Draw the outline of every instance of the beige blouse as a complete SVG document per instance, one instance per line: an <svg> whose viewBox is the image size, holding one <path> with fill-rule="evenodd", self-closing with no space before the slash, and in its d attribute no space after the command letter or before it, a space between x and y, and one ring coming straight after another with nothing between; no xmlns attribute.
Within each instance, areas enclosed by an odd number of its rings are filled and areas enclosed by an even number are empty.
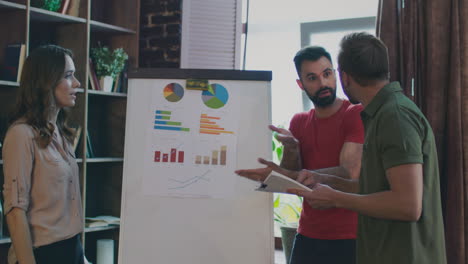
<svg viewBox="0 0 468 264"><path fill-rule="evenodd" d="M45 148L40 148L34 139L37 131L25 123L18 122L10 127L6 135L3 148L4 169L4 210L6 215L15 207L24 210L30 224L33 246L38 247L67 239L83 231L83 216L79 182L79 171L71 145L65 140L60 140L56 129L51 143ZM61 142L65 142L62 146Z"/></svg>

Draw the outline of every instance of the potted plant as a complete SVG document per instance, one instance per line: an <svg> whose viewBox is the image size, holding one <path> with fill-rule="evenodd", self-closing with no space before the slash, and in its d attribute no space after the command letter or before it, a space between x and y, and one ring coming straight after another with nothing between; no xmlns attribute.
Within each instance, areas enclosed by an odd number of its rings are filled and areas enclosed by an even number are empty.
<svg viewBox="0 0 468 264"><path fill-rule="evenodd" d="M128 56L122 48L111 50L107 47L104 47L91 48L91 57L93 62L97 77L99 78L101 87L103 91L111 92L113 83L116 78L122 71L128 58Z"/></svg>
<svg viewBox="0 0 468 264"><path fill-rule="evenodd" d="M287 263L289 263L292 248L297 229L302 208L302 197L286 194L275 194L274 206L274 221L279 224L281 233L282 245L286 260ZM273 149L273 157L274 161L278 163L282 158L283 150L283 146L276 138L276 132L274 132L273 135L272 145Z"/></svg>
<svg viewBox="0 0 468 264"><path fill-rule="evenodd" d="M289 263L292 248L295 236L297 231L300 215L302 208L302 197L292 195L284 194L275 194L274 207L274 219L280 226L281 235L283 251L284 252L287 263Z"/></svg>
<svg viewBox="0 0 468 264"><path fill-rule="evenodd" d="M37 7L43 9L54 12L56 12L60 9L62 0L31 0L31 4L33 7Z"/></svg>

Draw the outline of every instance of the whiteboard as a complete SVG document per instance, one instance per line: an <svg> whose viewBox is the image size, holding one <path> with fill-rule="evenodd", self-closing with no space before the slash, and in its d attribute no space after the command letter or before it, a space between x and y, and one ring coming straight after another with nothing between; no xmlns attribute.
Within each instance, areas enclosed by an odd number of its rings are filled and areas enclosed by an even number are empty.
<svg viewBox="0 0 468 264"><path fill-rule="evenodd" d="M271 158L271 134L267 127L271 123L270 72L253 72L173 69L169 72L154 70L141 70L130 75L128 92L120 234L118 263L142 263L175 264L181 263L202 264L263 264L274 263L272 200L271 194L254 191L258 184L235 175L233 170L243 168L255 168L259 166L256 160L260 157ZM224 87L229 94L229 100L217 104L211 105L201 91L186 89L188 79L207 80L210 86L216 84L219 90ZM204 166L212 168L208 174L177 189L165 181L181 179L187 175L202 170ZM213 126L220 126L233 133L201 135L202 120L215 121ZM176 131L156 128L155 122L165 114ZM212 145L196 144L200 135L205 139L226 138L224 145L217 147L216 143L223 140L214 140ZM178 93L167 88L177 86ZM215 120L205 119L207 117L222 117ZM201 156L202 162L197 162L197 156ZM181 97L181 87L185 90ZM223 159L225 165L219 165ZM204 164L206 155L208 163Z"/></svg>

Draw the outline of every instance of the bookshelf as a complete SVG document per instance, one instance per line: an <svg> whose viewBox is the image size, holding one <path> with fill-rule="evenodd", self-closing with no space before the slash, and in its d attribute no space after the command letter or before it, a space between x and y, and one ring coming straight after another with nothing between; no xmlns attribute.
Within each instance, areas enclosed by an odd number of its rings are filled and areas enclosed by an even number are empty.
<svg viewBox="0 0 468 264"><path fill-rule="evenodd" d="M30 6L31 0L0 0L0 65L4 60L6 46L13 43L22 43L26 45L26 53L43 44L58 44L73 51L77 77L82 85L77 94L76 106L71 110L70 120L72 125L82 127L81 138L76 152L76 156L80 171L80 179L85 216L108 215L120 216L120 206L122 186L123 154L127 95L124 93L108 92L92 90L89 84L89 74L88 61L91 48L100 44L114 49L122 47L129 56L129 67L134 68L138 66L140 0L76 0L78 15L61 14ZM111 238L115 240L115 260L117 264L119 226L85 228L82 235L85 254L89 261L96 263L96 244L98 239ZM0 79L0 141L2 142L6 132L8 116L14 106L19 83ZM0 236L0 264L6 263L7 252L11 242L7 232L6 223L3 223L3 236ZM94 156L90 157L85 154L89 151L85 138L89 136ZM3 186L3 161L0 153L0 186Z"/></svg>

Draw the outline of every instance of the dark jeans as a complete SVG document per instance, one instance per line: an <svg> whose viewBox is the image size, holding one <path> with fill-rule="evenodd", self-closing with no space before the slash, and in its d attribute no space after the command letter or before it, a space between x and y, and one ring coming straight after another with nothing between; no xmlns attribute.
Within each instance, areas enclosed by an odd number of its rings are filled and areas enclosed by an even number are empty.
<svg viewBox="0 0 468 264"><path fill-rule="evenodd" d="M36 260L36 264L84 264L84 257L83 250L80 239L80 235L77 235L69 239L61 241L51 244L39 247L34 250L34 255Z"/></svg>
<svg viewBox="0 0 468 264"><path fill-rule="evenodd" d="M355 250L356 244L354 239L332 240L325 240L308 238L298 233L295 238L291 255L290 264L355 264L356 262Z"/></svg>

